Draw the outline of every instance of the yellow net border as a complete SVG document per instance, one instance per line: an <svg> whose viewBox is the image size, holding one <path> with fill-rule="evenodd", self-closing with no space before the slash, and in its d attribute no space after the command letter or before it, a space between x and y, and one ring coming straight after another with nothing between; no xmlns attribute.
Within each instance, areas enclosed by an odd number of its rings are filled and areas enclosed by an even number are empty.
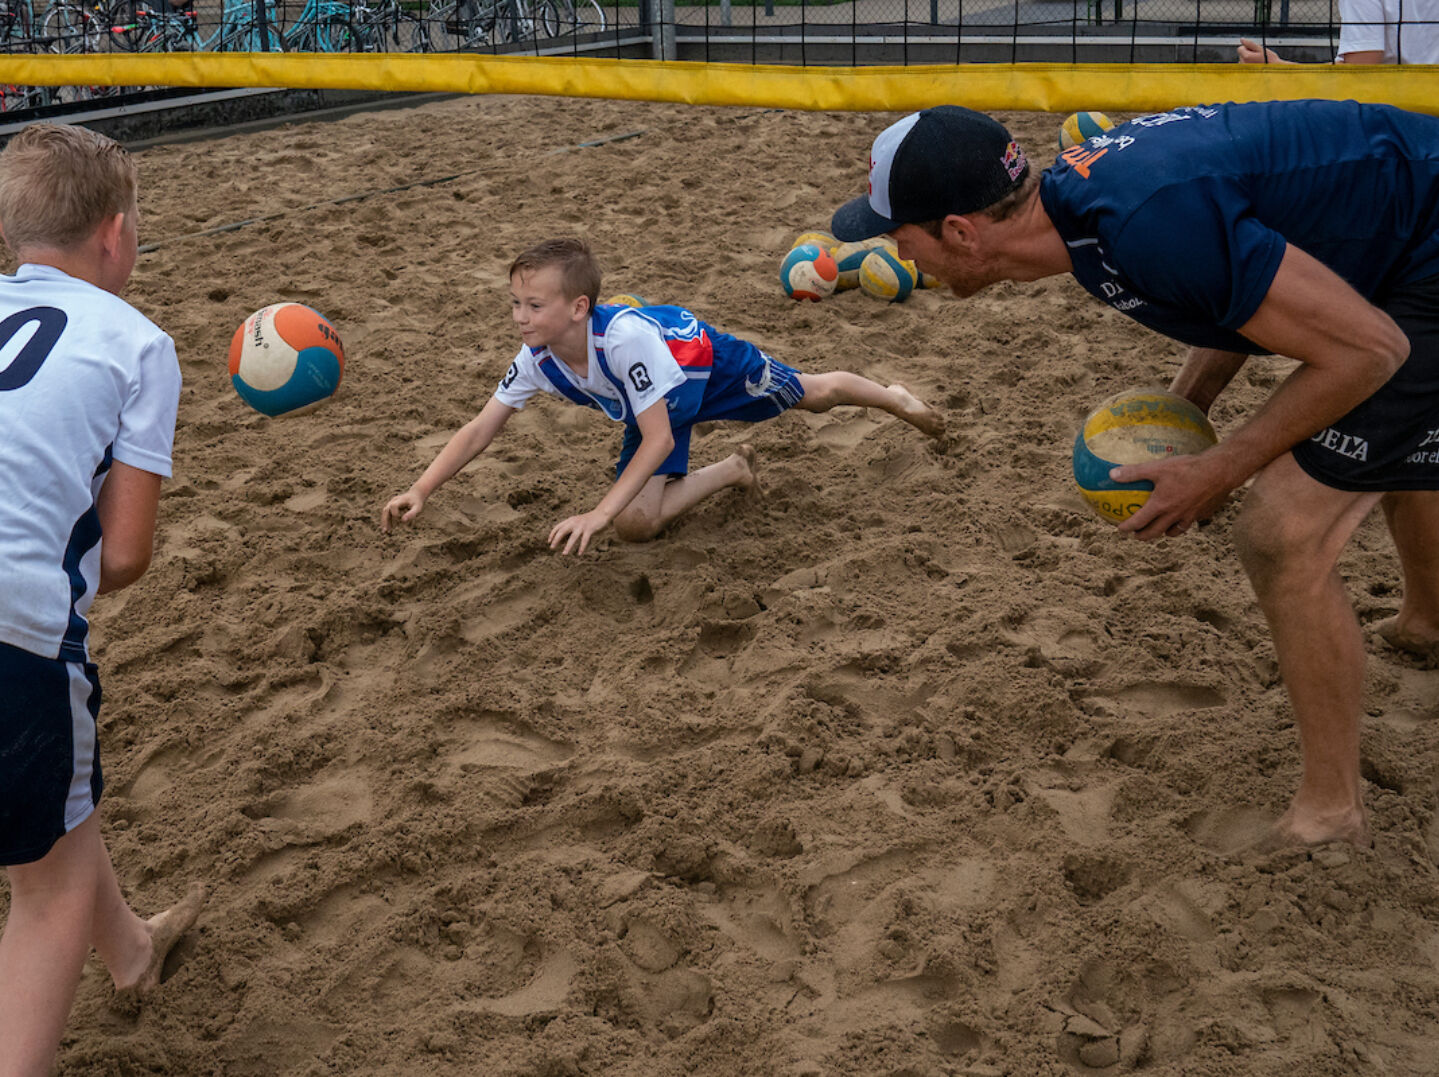
<svg viewBox="0 0 1439 1077"><path fill-rule="evenodd" d="M1396 66L1184 64L1062 64L1046 63L839 67L762 65L561 57L503 57L467 54L383 55L198 53L158 55L77 56L0 56L0 83L19 85L157 85L181 87L254 87L546 95L811 110L911 111L938 103L955 103L986 111L1108 109L1120 112L1158 111L1184 104L1307 98L1355 99L1439 114L1439 66Z"/></svg>

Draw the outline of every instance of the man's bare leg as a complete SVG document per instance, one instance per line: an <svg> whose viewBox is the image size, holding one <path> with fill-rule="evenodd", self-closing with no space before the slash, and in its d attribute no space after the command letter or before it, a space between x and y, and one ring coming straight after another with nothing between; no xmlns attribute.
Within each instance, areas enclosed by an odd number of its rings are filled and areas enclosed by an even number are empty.
<svg viewBox="0 0 1439 1077"><path fill-rule="evenodd" d="M748 444L742 444L731 456L677 479L662 475L652 476L640 492L614 521L616 536L627 542L648 541L682 513L720 490L735 487L750 493L758 492L754 449Z"/></svg>
<svg viewBox="0 0 1439 1077"><path fill-rule="evenodd" d="M803 410L821 413L841 404L878 408L914 426L927 436L938 437L944 433L945 422L939 412L920 401L903 384L895 383L885 387L862 376L848 372L799 375L805 392L804 398L795 406Z"/></svg>
<svg viewBox="0 0 1439 1077"><path fill-rule="evenodd" d="M1358 622L1335 564L1356 527L1379 501L1380 495L1338 491L1313 481L1288 453L1261 470L1250 490L1234 535L1242 561L1270 627L1281 671L1298 726L1303 767L1299 789L1275 828L1272 844L1312 844L1340 840L1368 846L1370 838L1360 790L1359 741L1365 652Z"/></svg>
<svg viewBox="0 0 1439 1077"><path fill-rule="evenodd" d="M1439 659L1439 540L1439 491L1404 491L1385 494L1381 504L1400 559L1404 580L1403 597L1398 615L1377 625L1380 635L1393 647L1432 659Z"/></svg>

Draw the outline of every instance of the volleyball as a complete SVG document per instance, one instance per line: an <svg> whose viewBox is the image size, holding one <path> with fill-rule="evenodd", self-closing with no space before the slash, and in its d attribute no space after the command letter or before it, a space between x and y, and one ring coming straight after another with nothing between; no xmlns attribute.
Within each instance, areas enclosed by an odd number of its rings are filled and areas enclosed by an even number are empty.
<svg viewBox="0 0 1439 1077"><path fill-rule="evenodd" d="M229 369L234 387L244 401L262 414L275 416L311 405L332 395L338 387L344 368L344 350L338 333L326 318L305 304L284 302L264 307L247 317L232 338L229 353Z"/></svg>
<svg viewBox="0 0 1439 1077"><path fill-rule="evenodd" d="M621 293L610 297L604 301L604 305L622 305L632 307L642 307L650 305L643 298L637 295L628 293Z"/></svg>
<svg viewBox="0 0 1439 1077"><path fill-rule="evenodd" d="M1075 440L1072 472L1086 502L1102 518L1117 523L1127 519L1145 503L1154 484L1147 481L1117 483L1109 478L1110 469L1122 465L1147 463L1175 456L1197 453L1217 443L1217 435L1204 413L1189 400L1161 389L1127 390L1104 401L1087 416Z"/></svg>
<svg viewBox="0 0 1439 1077"><path fill-rule="evenodd" d="M1059 136L1059 143L1061 150L1070 148L1113 128L1114 124L1104 113L1096 111L1082 111L1069 115L1060 127Z"/></svg>
<svg viewBox="0 0 1439 1077"><path fill-rule="evenodd" d="M858 274L860 287L867 295L892 302L901 302L909 296L918 283L918 272L912 263L902 260L890 248L882 246L870 251L862 261Z"/></svg>
<svg viewBox="0 0 1439 1077"><path fill-rule="evenodd" d="M859 286L859 269L864 258L870 251L872 247L871 241L839 243L831 252L836 263L838 274L836 290L841 291L853 289Z"/></svg>
<svg viewBox="0 0 1439 1077"><path fill-rule="evenodd" d="M821 230L812 230L801 233L792 244L792 248L806 244L813 244L828 252L832 253L834 248L838 245L838 241L831 233Z"/></svg>
<svg viewBox="0 0 1439 1077"><path fill-rule="evenodd" d="M819 300L832 294L835 289L838 273L834 259L826 250L814 244L801 244L788 252L782 261L780 272L781 283L786 294L798 300Z"/></svg>

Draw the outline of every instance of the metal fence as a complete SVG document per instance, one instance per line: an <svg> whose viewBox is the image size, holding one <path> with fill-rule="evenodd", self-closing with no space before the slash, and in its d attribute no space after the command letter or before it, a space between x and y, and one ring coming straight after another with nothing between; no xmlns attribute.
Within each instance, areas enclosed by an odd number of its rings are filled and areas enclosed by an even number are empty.
<svg viewBox="0 0 1439 1077"><path fill-rule="evenodd" d="M479 52L501 54L632 56L731 62L859 65L1041 60L1066 61L1230 61L1239 35L1262 37L1266 43L1310 48L1313 58L1331 55L1338 38L1337 0L780 0L741 3L731 0L336 0L0 0L0 52L41 54L151 52ZM155 88L0 86L0 111L23 114L96 98L128 100Z"/></svg>

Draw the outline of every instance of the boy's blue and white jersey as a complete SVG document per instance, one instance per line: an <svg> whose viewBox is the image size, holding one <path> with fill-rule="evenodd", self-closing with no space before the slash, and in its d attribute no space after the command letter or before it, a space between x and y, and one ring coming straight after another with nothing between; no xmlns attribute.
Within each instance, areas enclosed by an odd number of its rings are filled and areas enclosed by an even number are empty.
<svg viewBox="0 0 1439 1077"><path fill-rule="evenodd" d="M503 404L519 410L537 391L560 395L580 405L596 408L615 421L633 424L636 416L693 379L707 380L713 363L708 328L691 313L679 307L632 307L601 305L591 315L588 340L588 372L581 377L545 348L521 347L493 395Z"/></svg>
<svg viewBox="0 0 1439 1077"><path fill-rule="evenodd" d="M88 624L85 617L99 583L101 534L95 501L113 460L162 476L169 476L181 376L173 343L165 333L119 297L51 267L26 264L12 277L0 277L0 522L0 561L4 566L4 586L0 590L0 640L39 655L70 661L87 661Z"/></svg>

